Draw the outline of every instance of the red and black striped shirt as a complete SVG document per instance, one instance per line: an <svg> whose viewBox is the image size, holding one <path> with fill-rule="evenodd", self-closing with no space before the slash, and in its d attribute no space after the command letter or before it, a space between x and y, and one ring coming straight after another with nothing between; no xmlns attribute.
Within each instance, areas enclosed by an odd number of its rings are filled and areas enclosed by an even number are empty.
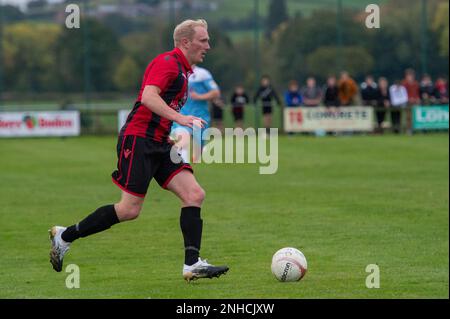
<svg viewBox="0 0 450 319"><path fill-rule="evenodd" d="M160 116L141 103L142 96L145 86L152 85L159 87L161 91L160 96L170 107L178 112L185 103L187 99L188 78L192 73L192 69L186 58L180 49L176 48L174 50L161 54L151 61L146 70L143 79L140 91L134 107L130 113L125 124L121 129L120 136L134 135L151 139L158 142L167 142L170 131L171 131L172 121Z"/></svg>

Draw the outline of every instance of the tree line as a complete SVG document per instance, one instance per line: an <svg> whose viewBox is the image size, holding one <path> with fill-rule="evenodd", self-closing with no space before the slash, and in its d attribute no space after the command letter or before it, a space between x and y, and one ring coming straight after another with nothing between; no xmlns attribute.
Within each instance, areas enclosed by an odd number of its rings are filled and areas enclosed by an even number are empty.
<svg viewBox="0 0 450 319"><path fill-rule="evenodd" d="M401 78L406 68L421 69L425 55L427 71L434 77L441 76L448 77L448 1L429 0L426 29L422 31L420 23L421 11L420 2L411 3L405 0L389 0L381 7L381 29L369 29L364 26L365 13L345 9L340 17L341 43L337 43L337 13L330 10L318 10L307 16L300 15L290 16L283 12L283 1L275 1L282 7L272 4L265 20L259 44L260 70L255 62L255 51L252 33L243 37L234 37L219 24L209 20L212 49L203 65L210 70L224 91L229 92L237 84L242 84L249 89L255 89L258 75L270 74L275 85L281 89L286 87L289 80L303 82L310 75L323 82L329 75L345 70L358 80L369 74L395 79ZM143 22L108 18L102 19L82 19L82 27L78 29L68 29L62 24L14 19L13 12L4 21L2 36L2 62L1 67L3 78L2 92L19 93L46 93L50 92L69 93L84 92L87 80L91 92L117 92L134 94L140 85L140 80L148 62L158 54L173 47L172 26L162 20L154 19L143 27L136 28L132 23L138 24ZM426 48L422 46L426 35Z"/></svg>

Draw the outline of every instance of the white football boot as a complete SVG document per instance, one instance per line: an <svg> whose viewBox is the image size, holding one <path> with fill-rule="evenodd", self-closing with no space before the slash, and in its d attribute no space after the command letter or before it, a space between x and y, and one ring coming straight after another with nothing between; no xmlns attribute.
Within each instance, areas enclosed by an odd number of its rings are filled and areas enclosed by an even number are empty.
<svg viewBox="0 0 450 319"><path fill-rule="evenodd" d="M58 226L53 226L49 231L49 235L51 243L50 257L50 261L55 271L60 272L62 271L63 261L64 256L70 248L70 242L66 242L61 238L61 234L66 230L66 227Z"/></svg>
<svg viewBox="0 0 450 319"><path fill-rule="evenodd" d="M183 267L183 275L184 279L188 281L195 280L201 278L209 278L218 277L221 275L226 273L229 269L227 266L215 266L210 264L205 260L200 259L199 257L198 262L190 266L185 264Z"/></svg>

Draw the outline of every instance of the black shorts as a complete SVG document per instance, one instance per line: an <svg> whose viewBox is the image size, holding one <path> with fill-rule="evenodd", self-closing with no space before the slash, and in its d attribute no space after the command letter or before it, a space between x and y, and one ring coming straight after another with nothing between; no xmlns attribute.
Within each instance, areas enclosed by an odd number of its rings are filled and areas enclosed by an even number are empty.
<svg viewBox="0 0 450 319"><path fill-rule="evenodd" d="M272 107L270 106L263 106L263 114L271 114L272 112Z"/></svg>
<svg viewBox="0 0 450 319"><path fill-rule="evenodd" d="M168 183L172 180L172 178L184 169L188 169L193 173L192 167L183 161L175 151L176 163L171 160L170 154L172 145L167 143L163 144L146 138L130 135L126 136L119 136L117 146L117 154L118 158L117 169L112 174L112 179L115 184L124 191L138 197L145 197L151 180L154 178L162 188L167 188Z"/></svg>
<svg viewBox="0 0 450 319"><path fill-rule="evenodd" d="M218 120L222 120L223 118L223 112L222 108L213 105L212 110L212 115L213 119Z"/></svg>
<svg viewBox="0 0 450 319"><path fill-rule="evenodd" d="M242 120L243 118L243 107L233 107L232 111L234 116L234 119L237 120Z"/></svg>

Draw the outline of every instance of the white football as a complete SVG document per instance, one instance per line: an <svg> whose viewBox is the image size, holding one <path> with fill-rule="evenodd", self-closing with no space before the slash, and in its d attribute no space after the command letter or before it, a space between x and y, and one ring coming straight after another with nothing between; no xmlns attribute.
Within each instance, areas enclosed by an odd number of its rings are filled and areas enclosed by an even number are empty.
<svg viewBox="0 0 450 319"><path fill-rule="evenodd" d="M301 280L304 276L307 270L307 262L305 257L303 253L299 250L295 248L290 247L286 247L279 250L273 255L271 267L272 272L277 279L282 282L290 282L297 281Z"/></svg>

